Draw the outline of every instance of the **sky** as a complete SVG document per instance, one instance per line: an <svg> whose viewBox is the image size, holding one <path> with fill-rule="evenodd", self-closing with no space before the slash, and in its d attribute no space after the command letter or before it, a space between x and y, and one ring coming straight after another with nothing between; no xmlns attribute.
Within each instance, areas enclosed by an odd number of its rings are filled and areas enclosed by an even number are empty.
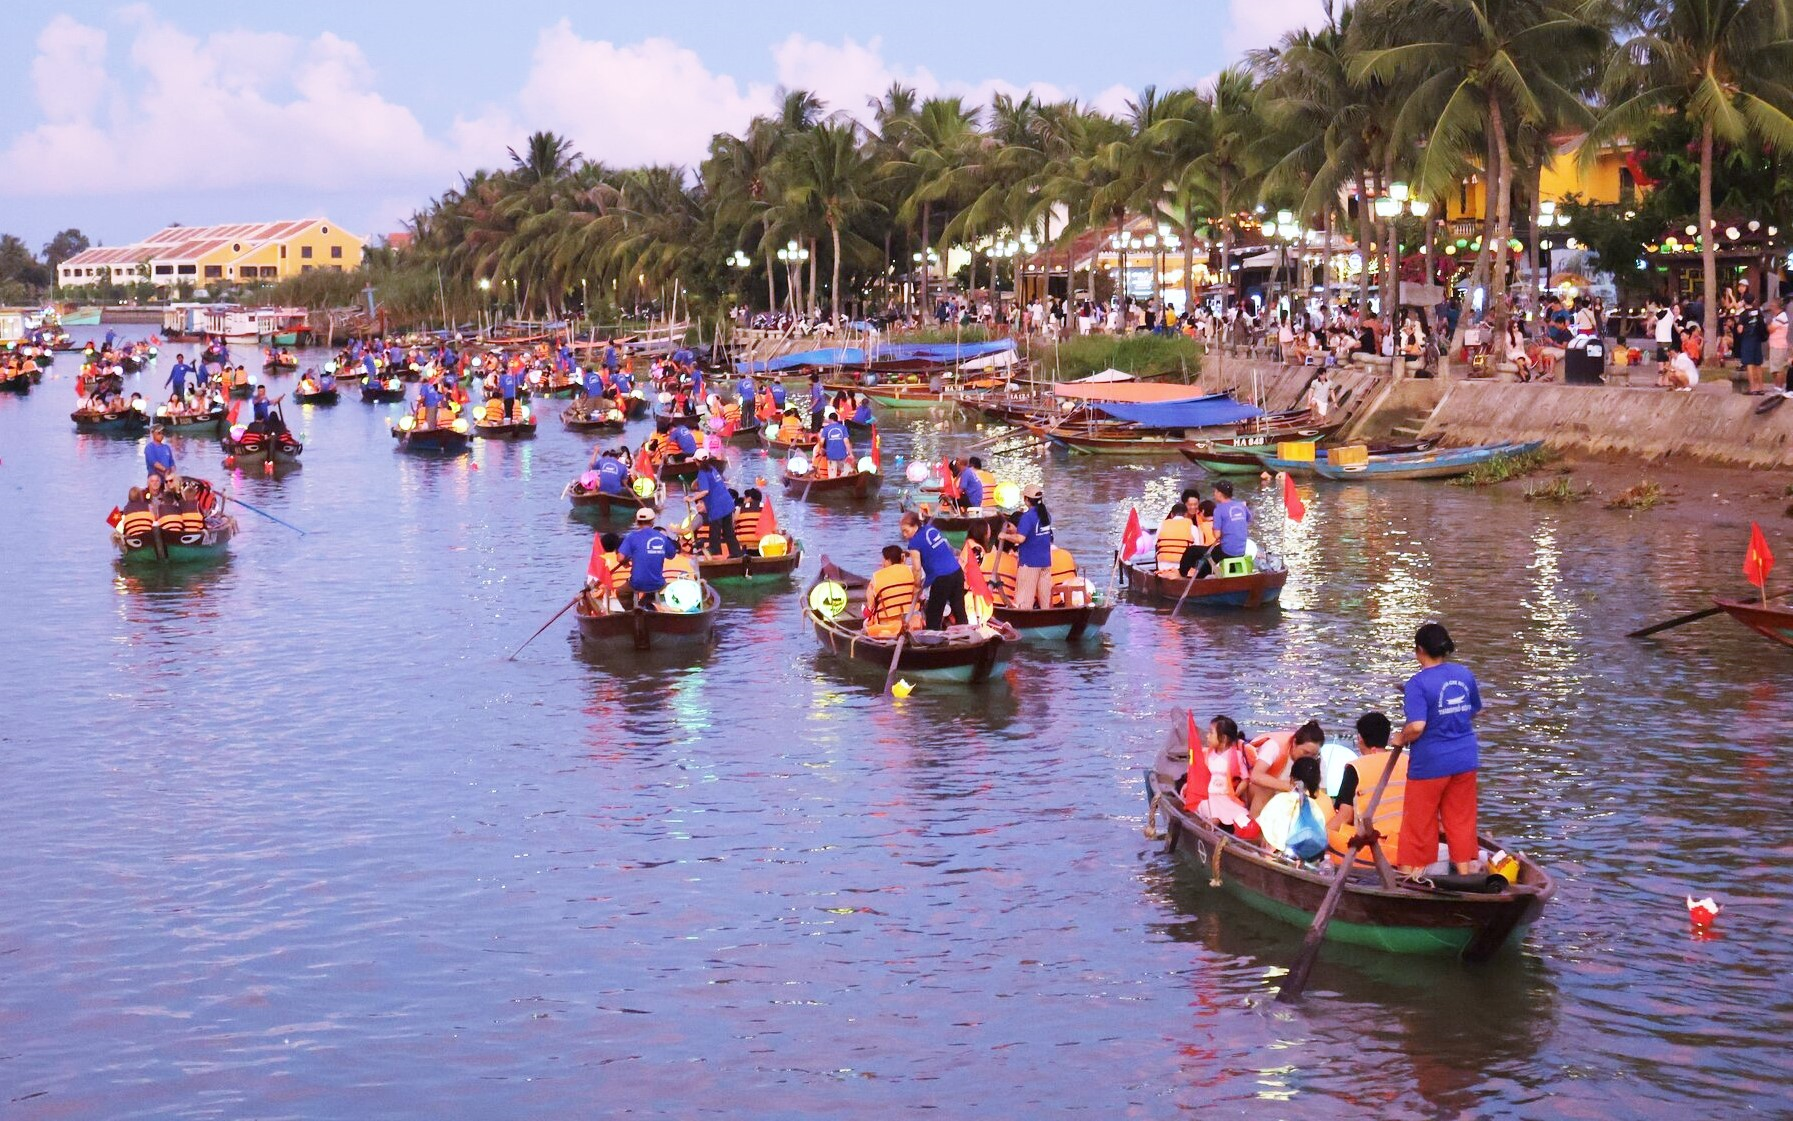
<svg viewBox="0 0 1793 1121"><path fill-rule="evenodd" d="M532 130L567 134L583 155L613 165L700 162L712 133L741 130L755 114L770 111L779 87L815 90L831 109L856 114L894 81L983 104L996 91L1070 97L1119 113L1141 87L1200 84L1247 51L1321 19L1321 0L1147 0L1125 6L1038 0L1031 5L937 4L905 7L902 17L865 3L709 0L473 3L314 0L298 5L184 0L126 4L64 0L9 16L16 91L0 126L0 232L17 234L35 249L71 225L98 243L125 244L174 221L193 225L322 215L367 238L398 230L412 212L477 168L502 166Z"/></svg>

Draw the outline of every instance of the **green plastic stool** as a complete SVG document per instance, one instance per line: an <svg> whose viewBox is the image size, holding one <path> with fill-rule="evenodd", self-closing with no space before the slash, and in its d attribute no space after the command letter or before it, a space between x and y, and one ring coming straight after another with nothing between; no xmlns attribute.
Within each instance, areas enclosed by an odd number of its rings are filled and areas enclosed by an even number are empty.
<svg viewBox="0 0 1793 1121"><path fill-rule="evenodd" d="M1255 570L1255 565L1249 557L1224 558L1220 561L1217 571L1218 576L1222 578L1245 576L1253 574Z"/></svg>

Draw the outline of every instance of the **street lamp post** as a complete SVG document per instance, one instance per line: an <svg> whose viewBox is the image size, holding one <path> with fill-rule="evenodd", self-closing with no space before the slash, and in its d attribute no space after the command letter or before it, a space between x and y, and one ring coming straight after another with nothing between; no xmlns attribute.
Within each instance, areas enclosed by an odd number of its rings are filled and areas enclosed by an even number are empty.
<svg viewBox="0 0 1793 1121"><path fill-rule="evenodd" d="M489 278L481 277L478 282L478 286L482 293L482 300L486 323L486 329L490 331L491 321L490 294L491 282Z"/></svg>

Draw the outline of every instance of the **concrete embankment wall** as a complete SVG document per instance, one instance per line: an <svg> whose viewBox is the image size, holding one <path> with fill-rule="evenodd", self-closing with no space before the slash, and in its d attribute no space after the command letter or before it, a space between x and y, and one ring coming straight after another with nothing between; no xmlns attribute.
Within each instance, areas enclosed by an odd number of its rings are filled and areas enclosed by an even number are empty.
<svg viewBox="0 0 1793 1121"><path fill-rule="evenodd" d="M1762 416L1754 410L1765 399L1732 393L1727 386L1710 386L1689 394L1655 389L1453 381L1444 383L1444 393L1424 432L1451 444L1539 440L1560 451L1634 456L1647 459L1683 457L1736 466L1793 467L1793 403Z"/></svg>

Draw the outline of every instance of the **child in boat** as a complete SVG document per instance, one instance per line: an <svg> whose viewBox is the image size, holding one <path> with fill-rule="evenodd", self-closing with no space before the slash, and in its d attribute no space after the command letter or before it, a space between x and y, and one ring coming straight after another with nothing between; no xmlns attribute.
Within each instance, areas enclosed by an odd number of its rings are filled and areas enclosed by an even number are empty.
<svg viewBox="0 0 1793 1121"><path fill-rule="evenodd" d="M1205 792L1188 790L1186 779L1183 797L1186 805L1193 803L1196 814L1213 822L1225 831L1243 836L1258 832L1239 796L1249 776L1243 749L1243 741L1236 722L1226 715L1217 715L1210 722L1204 745L1191 744L1191 773L1200 774L1195 769L1195 752L1201 751L1208 782Z"/></svg>

